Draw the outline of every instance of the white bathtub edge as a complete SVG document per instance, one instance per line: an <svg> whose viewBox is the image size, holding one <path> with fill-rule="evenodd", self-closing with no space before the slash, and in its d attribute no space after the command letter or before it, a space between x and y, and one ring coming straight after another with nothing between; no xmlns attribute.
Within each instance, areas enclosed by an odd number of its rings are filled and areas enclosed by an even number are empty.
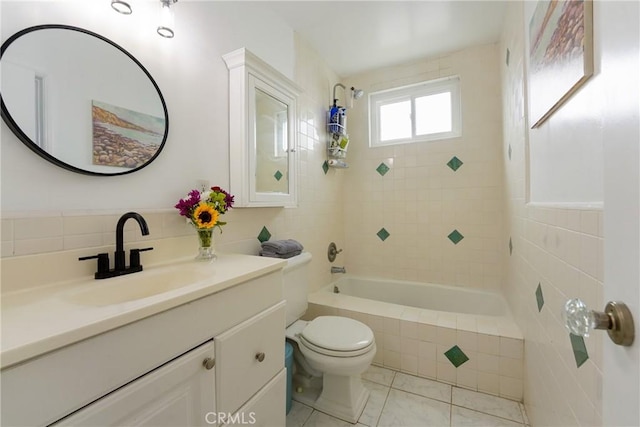
<svg viewBox="0 0 640 427"><path fill-rule="evenodd" d="M307 301L312 304L328 306L333 308L352 311L404 321L412 321L421 324L444 327L457 330L515 339L524 339L522 332L511 316L492 316L463 314L411 307L346 295L329 292L329 286L310 294Z"/></svg>

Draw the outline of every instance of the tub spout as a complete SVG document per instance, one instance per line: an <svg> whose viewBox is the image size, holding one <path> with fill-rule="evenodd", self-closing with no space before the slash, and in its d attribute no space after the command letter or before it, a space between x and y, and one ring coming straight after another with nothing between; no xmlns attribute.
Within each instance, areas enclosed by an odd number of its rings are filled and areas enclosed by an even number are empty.
<svg viewBox="0 0 640 427"><path fill-rule="evenodd" d="M346 271L345 267L338 267L332 266L331 268L331 272L332 274L339 273L345 274L346 272Z"/></svg>

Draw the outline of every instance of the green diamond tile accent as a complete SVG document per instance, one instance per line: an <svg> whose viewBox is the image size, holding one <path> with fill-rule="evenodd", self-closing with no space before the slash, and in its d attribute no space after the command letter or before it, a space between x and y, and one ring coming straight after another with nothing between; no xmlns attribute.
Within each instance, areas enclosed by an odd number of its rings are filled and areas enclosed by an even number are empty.
<svg viewBox="0 0 640 427"><path fill-rule="evenodd" d="M274 175L275 178L278 182L283 176L283 175L278 169Z"/></svg>
<svg viewBox="0 0 640 427"><path fill-rule="evenodd" d="M584 341L583 337L574 335L575 334L569 334L575 360L578 368L587 361L589 357L587 351Z"/></svg>
<svg viewBox="0 0 640 427"><path fill-rule="evenodd" d="M544 304L543 292L542 291L541 284L539 283L535 293L539 312L541 311Z"/></svg>
<svg viewBox="0 0 640 427"><path fill-rule="evenodd" d="M457 368L469 360L468 356L456 345L455 345L444 353L448 360Z"/></svg>
<svg viewBox="0 0 640 427"><path fill-rule="evenodd" d="M257 238L261 243L269 240L271 236L271 234L266 227L267 226L263 226L263 227Z"/></svg>
<svg viewBox="0 0 640 427"><path fill-rule="evenodd" d="M450 160L447 164L454 172L458 170L463 164L463 163L460 159L455 156L454 157L450 159Z"/></svg>
<svg viewBox="0 0 640 427"><path fill-rule="evenodd" d="M455 244L458 244L464 237L459 231L454 229L447 237Z"/></svg>
<svg viewBox="0 0 640 427"><path fill-rule="evenodd" d="M383 241L385 241L390 235L390 234L384 227L377 232L377 236Z"/></svg>
<svg viewBox="0 0 640 427"><path fill-rule="evenodd" d="M508 155L510 161L512 158L512 148L510 144L509 143L508 150Z"/></svg>
<svg viewBox="0 0 640 427"><path fill-rule="evenodd" d="M512 255L513 251L513 245L511 237L510 236L509 242L509 246L508 244L509 250L510 255Z"/></svg>
<svg viewBox="0 0 640 427"><path fill-rule="evenodd" d="M376 171L382 176L384 176L390 169L383 161L376 169Z"/></svg>
<svg viewBox="0 0 640 427"><path fill-rule="evenodd" d="M505 61L507 66L509 66L510 60L510 51L507 47L506 52L506 56Z"/></svg>
<svg viewBox="0 0 640 427"><path fill-rule="evenodd" d="M328 161L325 160L322 166L322 168L325 174L326 175L329 169L329 166Z"/></svg>

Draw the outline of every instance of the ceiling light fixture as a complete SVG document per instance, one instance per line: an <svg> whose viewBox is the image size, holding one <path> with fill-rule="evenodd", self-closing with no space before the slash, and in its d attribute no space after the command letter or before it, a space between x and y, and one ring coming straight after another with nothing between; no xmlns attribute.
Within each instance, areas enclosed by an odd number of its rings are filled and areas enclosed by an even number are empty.
<svg viewBox="0 0 640 427"><path fill-rule="evenodd" d="M159 24L157 28L158 34L166 38L174 38L174 13L170 6L179 0L160 0L160 9Z"/></svg>
<svg viewBox="0 0 640 427"><path fill-rule="evenodd" d="M112 0L111 3L111 7L118 12L125 15L128 15L132 13L132 9L130 5L126 2L121 0Z"/></svg>

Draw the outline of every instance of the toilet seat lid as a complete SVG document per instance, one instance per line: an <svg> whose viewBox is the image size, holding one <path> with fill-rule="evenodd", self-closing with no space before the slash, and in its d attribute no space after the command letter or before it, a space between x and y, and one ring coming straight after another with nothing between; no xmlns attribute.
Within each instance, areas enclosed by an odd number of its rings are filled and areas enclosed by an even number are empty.
<svg viewBox="0 0 640 427"><path fill-rule="evenodd" d="M301 334L304 339L315 346L326 349L336 351L352 352L370 347L375 339L372 331L369 327L362 323L353 319L335 316L320 316L309 323L304 329Z"/></svg>

